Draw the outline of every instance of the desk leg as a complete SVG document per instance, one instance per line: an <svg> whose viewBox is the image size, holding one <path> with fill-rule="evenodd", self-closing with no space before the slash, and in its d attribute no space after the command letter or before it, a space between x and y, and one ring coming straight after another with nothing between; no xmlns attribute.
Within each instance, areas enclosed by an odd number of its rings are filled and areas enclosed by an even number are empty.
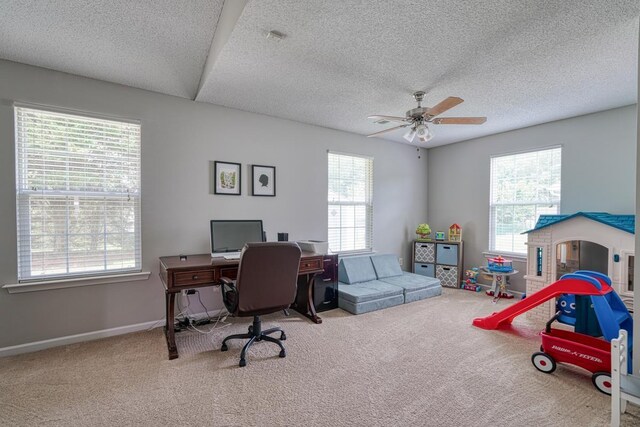
<svg viewBox="0 0 640 427"><path fill-rule="evenodd" d="M175 313L175 293L165 292L166 306L166 318L165 333L167 344L169 356L169 360L175 359L179 357L175 339L174 319Z"/></svg>
<svg viewBox="0 0 640 427"><path fill-rule="evenodd" d="M302 283L299 281L295 304L292 307L298 312L311 320L315 323L318 324L322 323L322 319L317 315L313 301L313 287L316 274L307 274L306 281ZM303 276L299 278L303 280Z"/></svg>
<svg viewBox="0 0 640 427"><path fill-rule="evenodd" d="M313 294L314 280L317 274L309 274L309 280L307 288L308 290L308 302L309 312L308 316L313 322L317 324L321 324L322 320L317 314L314 303L313 298Z"/></svg>

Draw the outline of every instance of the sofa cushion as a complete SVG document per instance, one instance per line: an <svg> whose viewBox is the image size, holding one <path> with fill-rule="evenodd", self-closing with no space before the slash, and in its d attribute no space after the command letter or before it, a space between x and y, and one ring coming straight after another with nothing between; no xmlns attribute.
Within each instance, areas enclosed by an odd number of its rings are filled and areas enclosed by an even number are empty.
<svg viewBox="0 0 640 427"><path fill-rule="evenodd" d="M403 272L399 264L398 259L395 255L391 254L382 254L380 255L375 255L371 256L371 260L378 278L379 279L390 277L401 276Z"/></svg>
<svg viewBox="0 0 640 427"><path fill-rule="evenodd" d="M379 280L392 285L398 286L408 291L412 291L421 289L425 289L433 287L440 287L440 280L435 278L425 276L407 272L403 272L401 276L390 277Z"/></svg>
<svg viewBox="0 0 640 427"><path fill-rule="evenodd" d="M395 296L382 298L356 304L341 298L339 300L339 307L353 314L361 314L403 304L405 299L402 295L397 295ZM348 287L352 285L344 285Z"/></svg>
<svg viewBox="0 0 640 427"><path fill-rule="evenodd" d="M339 298L358 304L363 302L391 297L399 295L403 295L403 288L391 284L376 280L375 280L364 283L351 284L339 283L338 290L339 294Z"/></svg>
<svg viewBox="0 0 640 427"><path fill-rule="evenodd" d="M433 297L438 296L442 294L442 286L438 285L431 287L417 290L413 291L405 290L405 303L410 303L416 301Z"/></svg>
<svg viewBox="0 0 640 427"><path fill-rule="evenodd" d="M370 256L361 256L357 257L347 257L340 259L339 266L339 281L348 284L352 284L376 280L377 278Z"/></svg>

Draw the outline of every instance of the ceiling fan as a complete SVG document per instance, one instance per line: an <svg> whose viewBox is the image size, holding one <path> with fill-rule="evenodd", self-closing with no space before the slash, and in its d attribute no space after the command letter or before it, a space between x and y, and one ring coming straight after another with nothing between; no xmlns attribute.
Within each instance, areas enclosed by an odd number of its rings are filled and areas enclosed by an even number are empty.
<svg viewBox="0 0 640 427"><path fill-rule="evenodd" d="M433 107L424 107L420 106L426 92L417 90L413 95L419 106L406 112L406 117L379 115L372 115L367 118L374 119L377 124L385 124L389 122L399 122L403 124L368 135L368 137L372 137L401 128L410 127L404 136L408 142L412 142L416 134L421 142L429 142L433 137L433 133L429 127L429 124L439 125L444 124L478 125L486 122L486 117L457 117L437 118L437 116L454 107L463 102L463 99L456 97L449 97Z"/></svg>

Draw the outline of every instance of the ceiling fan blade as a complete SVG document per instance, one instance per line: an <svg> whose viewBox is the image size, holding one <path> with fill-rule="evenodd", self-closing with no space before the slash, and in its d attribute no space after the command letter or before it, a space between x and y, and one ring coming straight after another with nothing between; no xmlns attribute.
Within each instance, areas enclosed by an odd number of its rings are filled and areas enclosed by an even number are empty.
<svg viewBox="0 0 640 427"><path fill-rule="evenodd" d="M406 125L402 125L394 127L377 132L369 135L366 136L368 137L372 137L377 136L381 134L405 127L410 126L410 124L404 124Z"/></svg>
<svg viewBox="0 0 640 427"><path fill-rule="evenodd" d="M431 122L436 125L443 124L450 124L471 125L477 125L482 124L486 122L486 117L448 117L446 118L434 118Z"/></svg>
<svg viewBox="0 0 640 427"><path fill-rule="evenodd" d="M464 100L458 97L449 97L433 107L429 108L427 112L423 115L426 117L434 117L441 114L446 111L464 102Z"/></svg>
<svg viewBox="0 0 640 427"><path fill-rule="evenodd" d="M380 120L403 122L410 121L410 119L405 117L392 116L380 115L372 115L367 117L370 119L373 119L377 121Z"/></svg>

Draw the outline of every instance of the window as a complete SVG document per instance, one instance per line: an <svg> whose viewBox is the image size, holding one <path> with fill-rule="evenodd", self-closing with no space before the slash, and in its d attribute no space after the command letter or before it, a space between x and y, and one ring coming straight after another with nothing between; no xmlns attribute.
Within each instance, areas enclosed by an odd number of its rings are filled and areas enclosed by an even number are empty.
<svg viewBox="0 0 640 427"><path fill-rule="evenodd" d="M627 272L626 289L622 290L628 292L633 293L634 291L634 255L628 255L627 258Z"/></svg>
<svg viewBox="0 0 640 427"><path fill-rule="evenodd" d="M539 247L537 248L536 249L536 276L540 277L542 276L543 268L543 249Z"/></svg>
<svg viewBox="0 0 640 427"><path fill-rule="evenodd" d="M372 250L372 224L373 206L372 201L373 179L373 158L329 152L328 157L328 238L330 251L338 253L368 251Z"/></svg>
<svg viewBox="0 0 640 427"><path fill-rule="evenodd" d="M526 254L526 235L520 234L534 227L540 214L559 214L561 182L561 147L556 147L542 150L491 158L490 217L490 250L518 254Z"/></svg>
<svg viewBox="0 0 640 427"><path fill-rule="evenodd" d="M15 113L18 277L19 281L141 271L140 218L140 125L136 123L108 120L17 106Z"/></svg>

